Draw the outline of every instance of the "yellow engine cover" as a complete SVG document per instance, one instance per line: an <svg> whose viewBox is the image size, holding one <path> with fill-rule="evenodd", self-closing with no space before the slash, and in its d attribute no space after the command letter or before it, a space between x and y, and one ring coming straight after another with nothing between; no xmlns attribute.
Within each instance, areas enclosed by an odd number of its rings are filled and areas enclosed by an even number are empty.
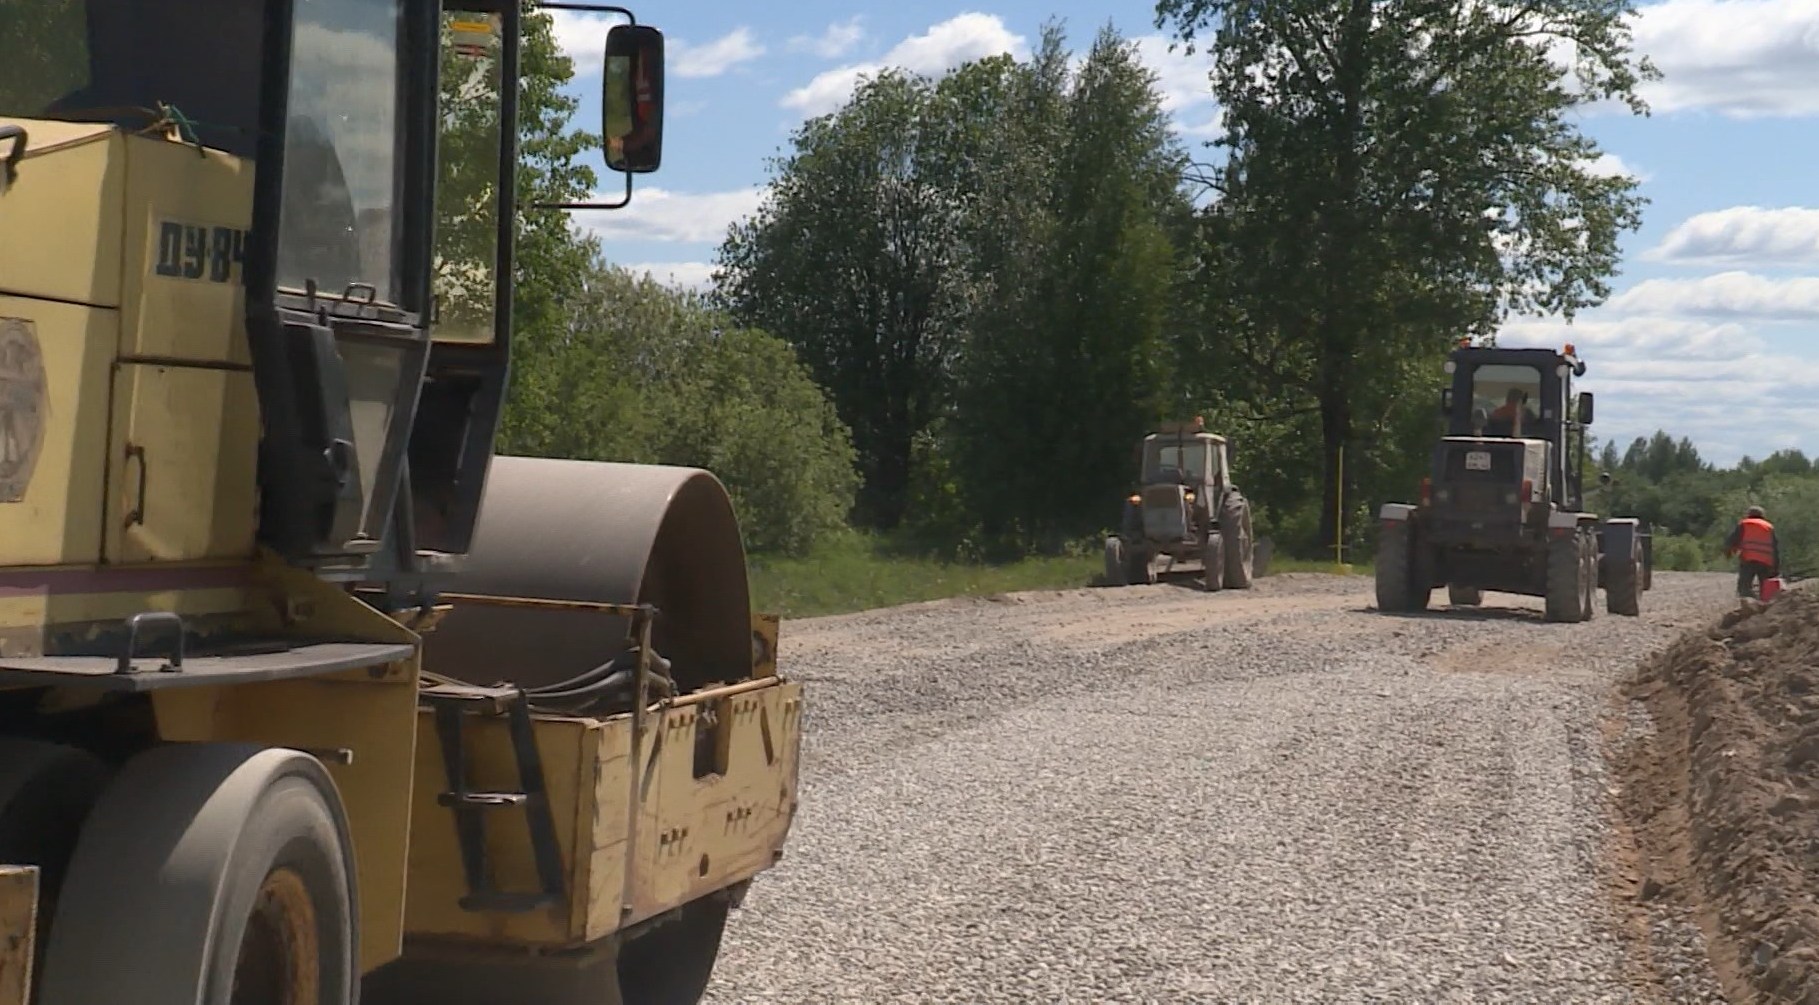
<svg viewBox="0 0 1819 1005"><path fill-rule="evenodd" d="M253 553L258 415L244 325L242 270L252 203L253 167L235 157L154 136L131 135L111 126L0 118L25 129L29 138L16 180L0 198L0 565L0 567L248 558Z"/></svg>

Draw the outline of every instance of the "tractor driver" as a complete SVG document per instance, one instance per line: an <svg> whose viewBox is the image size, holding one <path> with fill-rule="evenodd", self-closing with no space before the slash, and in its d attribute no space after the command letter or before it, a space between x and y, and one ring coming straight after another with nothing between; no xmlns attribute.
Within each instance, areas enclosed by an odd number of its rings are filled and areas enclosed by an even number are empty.
<svg viewBox="0 0 1819 1005"><path fill-rule="evenodd" d="M1495 435L1519 435L1532 429L1539 421L1539 416L1531 409L1526 406L1526 394L1519 388L1511 387L1506 395L1504 404L1490 414L1490 423ZM1520 418L1520 425L1516 424Z"/></svg>

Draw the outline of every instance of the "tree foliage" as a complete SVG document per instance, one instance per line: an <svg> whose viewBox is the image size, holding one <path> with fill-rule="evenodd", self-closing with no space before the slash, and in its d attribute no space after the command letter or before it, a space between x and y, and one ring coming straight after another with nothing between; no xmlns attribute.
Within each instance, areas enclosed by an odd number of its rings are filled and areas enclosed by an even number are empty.
<svg viewBox="0 0 1819 1005"><path fill-rule="evenodd" d="M1168 131L1155 78L1116 33L1102 31L1075 70L1059 25L1049 24L1032 59L995 58L971 63L936 80L890 70L864 82L842 110L807 122L793 135L791 152L775 162L772 192L756 217L735 227L721 250L718 286L734 317L779 334L798 348L852 427L865 479L859 518L882 528L928 520L927 502L953 533L981 529L987 538L1039 545L1093 529L1131 476L1131 446L1172 396L1167 333L1178 233L1188 213L1179 183L1184 159Z"/></svg>
<svg viewBox="0 0 1819 1005"><path fill-rule="evenodd" d="M1213 56L1212 90L1223 110L1226 133L1216 144L1224 159L1210 172L1217 198L1204 215L1202 252L1208 325L1218 325L1220 364L1249 379L1251 405L1283 418L1317 415L1321 442L1322 540L1331 541L1341 453L1352 488L1371 473L1398 474L1405 464L1372 445L1395 442L1414 413L1402 410L1416 377L1435 373L1447 346L1460 335L1491 333L1510 311L1572 314L1607 297L1620 234L1640 222L1634 180L1593 171L1599 148L1575 128L1572 113L1587 102L1618 99L1643 112L1634 88L1654 70L1629 55L1628 2L1586 4L1565 0L1494 6L1473 0L1160 0L1157 17L1191 48L1201 42Z"/></svg>
<svg viewBox="0 0 1819 1005"><path fill-rule="evenodd" d="M578 201L594 189L597 178L579 158L600 143L598 137L570 125L578 102L563 91L574 70L555 42L550 15L526 5L519 102L518 216L515 241L513 370L498 448L505 453L697 466L711 470L729 487L751 551L800 552L845 521L855 483L851 446L825 397L784 344L759 332L734 328L698 298L635 279L607 263L601 243L560 212L530 208L535 203ZM444 322L490 325L485 299L460 295L491 266L497 217L492 211L499 145L496 68L449 51L443 67L442 184L438 191L439 287L445 294Z"/></svg>

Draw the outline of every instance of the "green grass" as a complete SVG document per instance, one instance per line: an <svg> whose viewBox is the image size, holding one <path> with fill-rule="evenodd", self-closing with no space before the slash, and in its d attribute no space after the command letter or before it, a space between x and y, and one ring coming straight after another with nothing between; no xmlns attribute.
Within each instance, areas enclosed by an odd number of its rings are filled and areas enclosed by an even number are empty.
<svg viewBox="0 0 1819 1005"><path fill-rule="evenodd" d="M1080 588L1093 583L1103 567L1099 555L1027 558L1007 563L964 563L908 556L876 536L853 533L837 536L803 558L753 556L749 565L754 608L792 618L838 614L957 596L983 596L1017 591ZM1279 555L1272 557L1269 573L1334 573L1333 561L1300 559ZM1372 564L1352 562L1349 575L1371 576Z"/></svg>
<svg viewBox="0 0 1819 1005"><path fill-rule="evenodd" d="M843 613L956 596L976 596L1028 590L1079 588L1087 585L1101 568L1100 557L1029 558L1003 564L963 564L897 555L876 538L855 534L838 537L803 558L752 557L750 573L754 607L759 610L796 618Z"/></svg>

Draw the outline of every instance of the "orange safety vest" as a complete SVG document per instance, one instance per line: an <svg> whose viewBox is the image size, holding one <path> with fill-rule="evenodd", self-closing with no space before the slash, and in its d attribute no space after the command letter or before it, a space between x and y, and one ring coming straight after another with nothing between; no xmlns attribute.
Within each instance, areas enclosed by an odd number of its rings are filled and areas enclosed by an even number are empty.
<svg viewBox="0 0 1819 1005"><path fill-rule="evenodd" d="M1772 568L1775 564L1774 530L1772 524L1762 518L1748 517L1740 522L1739 554L1742 561L1755 563Z"/></svg>

